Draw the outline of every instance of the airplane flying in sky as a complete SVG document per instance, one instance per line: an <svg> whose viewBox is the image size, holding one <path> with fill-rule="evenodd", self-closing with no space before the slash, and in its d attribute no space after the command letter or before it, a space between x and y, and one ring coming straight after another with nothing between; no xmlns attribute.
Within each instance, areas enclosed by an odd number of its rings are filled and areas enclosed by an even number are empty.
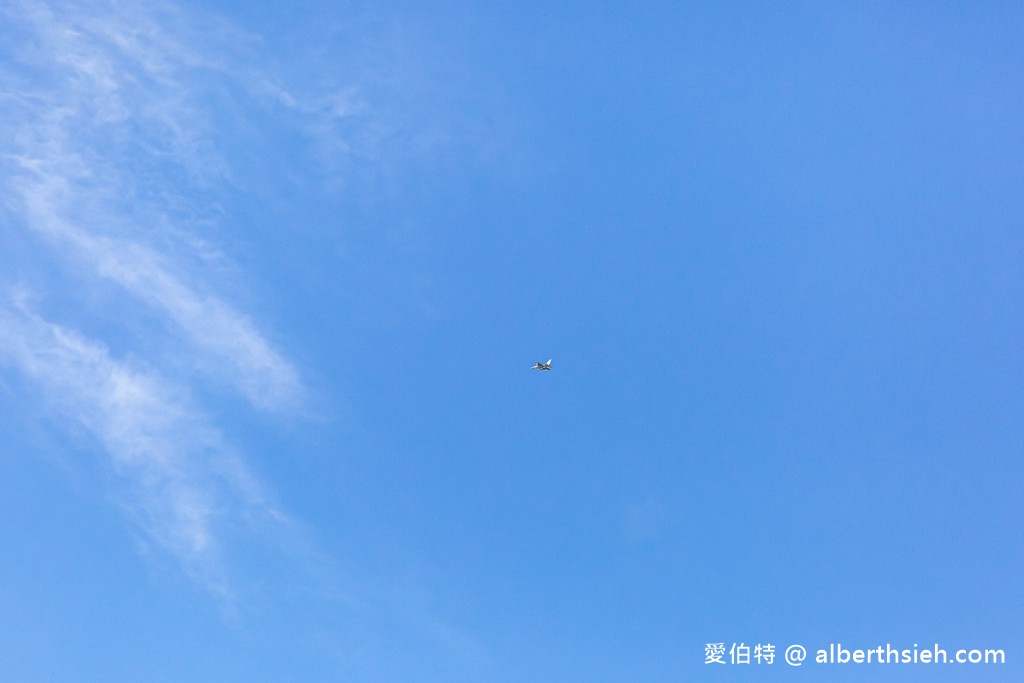
<svg viewBox="0 0 1024 683"><path fill-rule="evenodd" d="M546 362L542 362L538 361L535 365L531 367L531 369L542 370L551 370L551 365L552 359L550 359Z"/></svg>

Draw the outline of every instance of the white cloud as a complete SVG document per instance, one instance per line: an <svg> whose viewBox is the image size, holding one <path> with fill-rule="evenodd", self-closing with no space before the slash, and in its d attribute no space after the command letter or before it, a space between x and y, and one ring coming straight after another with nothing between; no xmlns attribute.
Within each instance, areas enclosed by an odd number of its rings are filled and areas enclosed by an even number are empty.
<svg viewBox="0 0 1024 683"><path fill-rule="evenodd" d="M255 39L207 16L200 20L158 0L15 0L0 4L0 372L16 371L64 429L89 435L100 461L112 474L112 495L151 547L162 549L201 585L229 599L252 575L239 565L259 563L257 585L280 568L314 578L315 592L370 615L388 600L357 600L338 588L341 562L322 556L297 523L276 508L223 419L209 397L235 392L260 411L293 414L307 402L302 377L258 315L239 303L247 276L224 255L231 248L228 205L251 201L244 183L260 181L244 165L260 158L249 143L278 124L267 147L289 146L273 160L273 184L288 176L303 189L334 187L350 168L386 174L422 142L423 107L410 105L404 82L377 65L387 78L346 73L331 54L318 54L321 72L310 77L308 59L299 68L269 67ZM454 649L469 651L464 638L433 620L423 626ZM359 594L374 593L375 578L360 584ZM289 145L297 139L309 147L297 152ZM243 552L233 542L245 538Z"/></svg>
<svg viewBox="0 0 1024 683"><path fill-rule="evenodd" d="M25 1L0 9L0 77L0 187L9 221L0 231L0 272L13 279L32 266L3 251L3 241L17 241L39 264L21 303L0 304L0 362L21 373L70 428L91 433L118 483L114 495L151 543L169 552L191 576L222 595L230 592L223 554L226 529L237 526L274 535L289 524L273 507L223 429L214 425L212 408L197 401L210 377L264 411L288 411L302 404L303 387L297 369L270 341L262 325L231 300L236 283L226 282L216 243L217 193L232 188L230 166L220 151L215 122L202 104L206 87L226 77L225 61L200 41L186 18L169 6L143 3ZM212 23L211 37L234 40L229 29ZM24 280L6 280L6 287L27 287ZM134 315L138 319L117 327L114 322ZM33 311L24 301L29 297L41 302Z"/></svg>
<svg viewBox="0 0 1024 683"><path fill-rule="evenodd" d="M249 318L216 296L199 292L185 283L184 277L195 277L195 273L177 272L171 259L141 242L91 234L72 224L60 214L61 196L75 193L60 176L54 175L21 186L28 225L54 239L58 247L69 248L92 267L97 274L120 285L138 299L158 308L183 331L201 357L197 359L209 370L227 368L227 373L237 387L256 405L262 408L278 408L292 405L300 395L301 387L297 373L284 357L269 344Z"/></svg>
<svg viewBox="0 0 1024 683"><path fill-rule="evenodd" d="M47 237L47 247L86 262L94 274L125 289L138 300L163 312L193 346L199 366L226 377L261 409L293 406L302 392L298 373L250 319L215 291L216 284L197 262L203 254L174 254L167 246L173 243L181 252L202 241L201 237L178 238L201 223L199 212L180 209L189 193L209 200L203 189L212 178L230 175L213 142L201 134L210 127L190 101L192 84L186 76L217 66L216 60L169 37L152 18L136 10L116 11L99 3L92 8L106 8L98 15L85 13L81 6L63 7L59 14L44 3L24 3L30 34L39 38L48 58L38 54L31 69L49 74L45 85L25 83L32 97L13 92L5 128L14 144L7 150L11 173L7 180L8 201L21 200L14 209L23 225ZM158 168L169 163L184 174L161 177Z"/></svg>
<svg viewBox="0 0 1024 683"><path fill-rule="evenodd" d="M236 393L260 411L293 415L308 408L302 377L257 311L240 304L247 275L224 254L249 238L224 207L260 200L247 195L245 182L259 183L245 165L261 158L249 143L271 137L273 177L292 175L301 187L334 187L347 167L385 175L422 142L424 108L388 46L378 56L372 30L351 29L352 48L329 31L319 47L273 64L258 39L212 17L156 0L14 0L0 7L0 289L28 288L34 306L0 304L0 356L58 406L66 422L93 433L130 501L125 508L156 545L168 549L193 575L214 576L228 522L264 517L275 521L263 530L280 549L294 542L294 525L264 502L263 487L246 472L245 460L208 397Z"/></svg>
<svg viewBox="0 0 1024 683"><path fill-rule="evenodd" d="M127 513L151 540L177 558L188 573L218 592L227 593L217 534L218 528L241 514L272 520L280 516L268 502L259 484L247 471L242 461L187 396L187 391L170 383L152 369L136 367L112 357L103 345L72 330L47 322L21 305L0 306L0 360L15 366L32 381L55 413L85 429L94 436L123 488L117 495Z"/></svg>

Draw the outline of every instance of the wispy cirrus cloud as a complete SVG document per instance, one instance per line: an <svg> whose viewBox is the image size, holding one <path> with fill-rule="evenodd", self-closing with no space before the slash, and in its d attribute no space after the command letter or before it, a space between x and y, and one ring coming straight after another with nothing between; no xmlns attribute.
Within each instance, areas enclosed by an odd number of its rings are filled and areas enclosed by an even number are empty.
<svg viewBox="0 0 1024 683"><path fill-rule="evenodd" d="M97 275L124 288L140 301L161 311L169 321L179 328L199 356L196 360L208 371L226 374L236 387L257 407L269 409L292 406L300 397L301 385L296 370L264 337L248 317L214 294L201 291L185 282L186 277L196 277L194 272L182 272L172 259L140 240L91 234L88 230L74 224L66 216L71 211L61 212L63 197L75 194L67 181L59 175L53 173L16 185L21 191L28 226L53 240L53 246L68 251L91 266Z"/></svg>
<svg viewBox="0 0 1024 683"><path fill-rule="evenodd" d="M256 307L241 304L254 277L231 259L231 250L250 239L231 207L257 205L253 165L270 164L274 186L286 182L317 191L346 185L336 179L355 169L384 174L434 139L434 124L417 128L429 107L420 107L387 48L365 65L361 51L380 47L357 26L340 37L354 40L350 48L330 30L321 37L328 55L284 56L277 64L260 49L260 39L216 18L160 0L14 0L0 7L0 371L21 374L67 429L91 433L102 463L115 473L115 498L153 546L162 549L195 578L220 594L230 593L231 537L236 531L260 533L283 553L314 554L253 472L252 456L237 445L245 441L218 412L218 399L238 395L259 414L302 415L310 402L302 375ZM284 151L267 142L268 159L261 158L265 136L288 142Z"/></svg>
<svg viewBox="0 0 1024 683"><path fill-rule="evenodd" d="M0 36L7 47L0 64L0 179L4 200L0 243L19 244L21 249L0 249L0 267L9 296L0 295L0 366L18 371L70 429L86 429L116 476L115 497L151 543L175 557L188 574L222 595L230 593L222 542L225 531L234 525L268 529L287 525L208 406L199 399L208 383L240 394L260 411L292 411L303 402L304 386L296 368L270 340L266 328L231 299L238 283L225 283L217 241L218 196L234 188L230 161L223 155L207 96L230 80L230 62L211 45L245 40L225 25L213 24L203 45L200 31L171 5L103 2L69 3L24 0L0 9Z"/></svg>
<svg viewBox="0 0 1024 683"><path fill-rule="evenodd" d="M352 586L348 559L330 558L306 541L302 526L276 506L271 487L255 474L264 465L241 445L252 439L233 430L237 396L258 415L301 416L311 403L303 376L256 305L239 303L260 287L230 253L258 241L239 217L261 214L253 185L297 187L309 193L335 190L357 175L366 188L435 140L430 125L417 130L424 111L379 61L363 71L339 69L335 59L300 57L303 69L273 64L258 48L260 40L216 19L157 0L13 0L0 6L0 379L17 375L26 400L53 418L45 423L82 435L112 483L109 493L152 550L171 558L199 584L228 601L275 574L294 580L280 592L305 592L303 600L352 606L353 635L365 639L368 624L384 633L392 619L431 633L430 646L469 652L465 637L389 596L378 575ZM327 64L319 74L309 75L312 62ZM334 235L334 223L313 228ZM272 225L267 230L295 229L290 225ZM336 649L352 648L348 637ZM395 642L390 631L379 642Z"/></svg>
<svg viewBox="0 0 1024 683"><path fill-rule="evenodd" d="M174 555L190 575L225 596L229 593L217 535L240 513L272 523L282 518L238 456L182 388L166 381L157 371L114 359L104 346L60 325L49 323L27 309L22 301L0 306L0 358L18 368L32 383L56 415L89 432L109 459L108 464L123 486L114 494L130 517L145 531L150 540Z"/></svg>

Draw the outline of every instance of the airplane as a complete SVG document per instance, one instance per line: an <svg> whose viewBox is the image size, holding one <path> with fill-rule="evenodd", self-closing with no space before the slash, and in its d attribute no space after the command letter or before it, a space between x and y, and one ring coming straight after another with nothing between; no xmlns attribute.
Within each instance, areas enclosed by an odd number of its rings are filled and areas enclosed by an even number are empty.
<svg viewBox="0 0 1024 683"><path fill-rule="evenodd" d="M532 369L546 371L552 370L551 369L552 358L546 362L542 362L538 361L535 365L530 368Z"/></svg>

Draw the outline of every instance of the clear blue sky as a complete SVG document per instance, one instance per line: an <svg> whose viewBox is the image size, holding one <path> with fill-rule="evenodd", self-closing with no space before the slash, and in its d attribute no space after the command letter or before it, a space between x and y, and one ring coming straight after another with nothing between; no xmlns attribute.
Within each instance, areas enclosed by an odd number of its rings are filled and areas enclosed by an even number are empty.
<svg viewBox="0 0 1024 683"><path fill-rule="evenodd" d="M149 2L15 0L0 7L0 676L2 681L331 681L410 682L1024 680L1024 464L1024 12L1014 2L812 3ZM1006 665L786 665L786 646L829 647L1005 650ZM705 664L707 643L777 646L774 664ZM552 356L553 372L528 369Z"/></svg>

